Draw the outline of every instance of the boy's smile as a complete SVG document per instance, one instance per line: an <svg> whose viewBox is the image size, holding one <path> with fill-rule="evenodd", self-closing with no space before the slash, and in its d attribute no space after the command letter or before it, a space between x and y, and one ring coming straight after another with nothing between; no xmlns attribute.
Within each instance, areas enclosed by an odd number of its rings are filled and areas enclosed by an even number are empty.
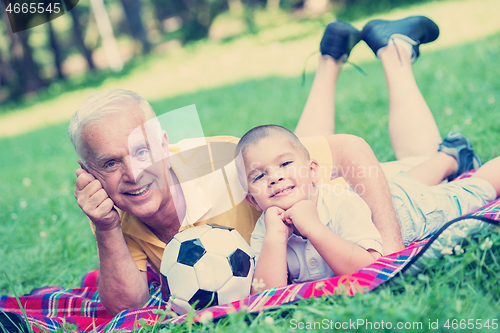
<svg viewBox="0 0 500 333"><path fill-rule="evenodd" d="M284 188L279 188L275 190L271 196L271 198L274 197L279 197L287 195L292 193L292 192L295 187L296 186L291 185Z"/></svg>

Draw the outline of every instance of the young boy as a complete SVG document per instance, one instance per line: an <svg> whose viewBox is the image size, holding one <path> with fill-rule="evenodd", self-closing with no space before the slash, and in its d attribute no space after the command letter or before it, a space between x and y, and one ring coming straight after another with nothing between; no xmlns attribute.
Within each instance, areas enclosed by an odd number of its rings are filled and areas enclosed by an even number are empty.
<svg viewBox="0 0 500 333"><path fill-rule="evenodd" d="M286 285L288 272L291 282L297 283L353 273L375 261L382 254L382 241L379 233L371 221L371 213L365 202L349 188L332 187L318 184L318 163L310 159L308 152L295 135L285 128L273 125L255 127L242 137L236 149L240 181L247 191L247 201L256 208L264 212L257 223L251 239L251 246L258 260L254 276L258 280L262 279L267 288ZM464 161L458 156L471 153L472 147L466 138L456 133L450 133L441 145L439 151L435 156L406 173L402 172L389 181L393 202L400 224L405 245L432 234L448 221L497 198L500 192L500 157L493 159L478 169L472 177L437 186L431 186L428 174L441 174L444 178L454 175L460 166L457 162ZM454 147L453 142L467 142ZM412 175L427 183L422 183Z"/></svg>

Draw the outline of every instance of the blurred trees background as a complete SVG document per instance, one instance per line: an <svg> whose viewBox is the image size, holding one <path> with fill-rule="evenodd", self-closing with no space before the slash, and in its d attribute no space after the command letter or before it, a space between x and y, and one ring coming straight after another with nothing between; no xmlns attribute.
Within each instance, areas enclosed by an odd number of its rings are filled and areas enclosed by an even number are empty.
<svg viewBox="0 0 500 333"><path fill-rule="evenodd" d="M259 10L279 10L292 14L307 12L308 16L333 10L335 17L351 20L379 11L423 0L386 0L382 1L360 0L91 0L87 1L81 0L75 7L63 16L31 29L13 33L3 5L0 20L0 103L19 100L28 95L35 95L55 82L65 81L69 77L87 72L93 73L111 70L118 72L123 68L123 63L159 50L163 52L167 48L161 46L173 41L181 45L208 37L213 23L217 16L226 13L241 18L247 29L242 33L252 33L257 30L254 13Z"/></svg>

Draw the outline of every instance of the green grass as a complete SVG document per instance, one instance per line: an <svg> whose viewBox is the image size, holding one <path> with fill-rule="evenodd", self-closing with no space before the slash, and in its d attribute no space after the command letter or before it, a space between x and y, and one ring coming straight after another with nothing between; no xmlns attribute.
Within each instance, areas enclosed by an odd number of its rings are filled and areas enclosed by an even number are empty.
<svg viewBox="0 0 500 333"><path fill-rule="evenodd" d="M94 239L85 216L78 207L73 195L77 159L66 133L67 123L40 129L20 136L0 139L0 222L0 250L1 266L6 270L18 295L26 294L33 288L49 285L58 285L69 288L78 287L83 274L98 267ZM325 319L336 321L363 319L374 322L387 321L408 321L423 322L424 331L428 330L428 320L439 322L441 328L447 319L494 319L500 311L499 267L489 251L484 264L480 259L483 253L473 241L465 255L458 257L451 256L435 262L421 277L401 279L382 286L372 292L354 297L335 297L300 301L277 310L256 315L236 314L215 324L200 326L187 323L173 328L165 327L162 331L181 331L197 330L210 332L267 331L272 332L293 331L289 320L316 322ZM413 67L417 81L434 114L443 136L451 129L461 131L470 138L480 156L486 161L500 154L500 79L496 70L500 45L500 33L481 40L452 48L424 53ZM252 127L260 124L277 123L293 130L305 102L313 77L309 73L305 86L301 86L301 77L267 77L152 101L153 107L160 113L195 103L206 135L225 134L239 136ZM361 65L368 76L363 76L349 66L342 72L337 93L337 132L360 135L370 143L379 159L385 161L393 159L387 131L387 90L380 63L375 60ZM0 274L0 294L14 295L6 279ZM499 259L500 243L497 234L493 234L493 254Z"/></svg>

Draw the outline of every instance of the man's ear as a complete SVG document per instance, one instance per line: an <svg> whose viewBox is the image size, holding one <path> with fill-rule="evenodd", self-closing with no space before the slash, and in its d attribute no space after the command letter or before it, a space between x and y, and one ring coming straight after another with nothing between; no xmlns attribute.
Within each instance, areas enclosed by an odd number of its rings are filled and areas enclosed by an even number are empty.
<svg viewBox="0 0 500 333"><path fill-rule="evenodd" d="M169 141L168 136L165 130L162 131L161 139L161 143L162 149L164 156L163 160L165 164L165 166L168 170L170 168L169 153Z"/></svg>
<svg viewBox="0 0 500 333"><path fill-rule="evenodd" d="M81 160L77 160L77 162L80 166L85 172L90 173L86 166L85 165Z"/></svg>
<svg viewBox="0 0 500 333"><path fill-rule="evenodd" d="M169 149L168 151L169 145L169 141L168 136L165 130L162 131L161 140L162 148L166 156L168 157L169 153Z"/></svg>
<svg viewBox="0 0 500 333"><path fill-rule="evenodd" d="M255 200L255 198L249 194L247 194L247 196L245 198L246 201L258 211L262 211L262 210L259 206Z"/></svg>
<svg viewBox="0 0 500 333"><path fill-rule="evenodd" d="M319 165L317 161L313 159L309 160L310 175L313 184L317 184L319 181Z"/></svg>

